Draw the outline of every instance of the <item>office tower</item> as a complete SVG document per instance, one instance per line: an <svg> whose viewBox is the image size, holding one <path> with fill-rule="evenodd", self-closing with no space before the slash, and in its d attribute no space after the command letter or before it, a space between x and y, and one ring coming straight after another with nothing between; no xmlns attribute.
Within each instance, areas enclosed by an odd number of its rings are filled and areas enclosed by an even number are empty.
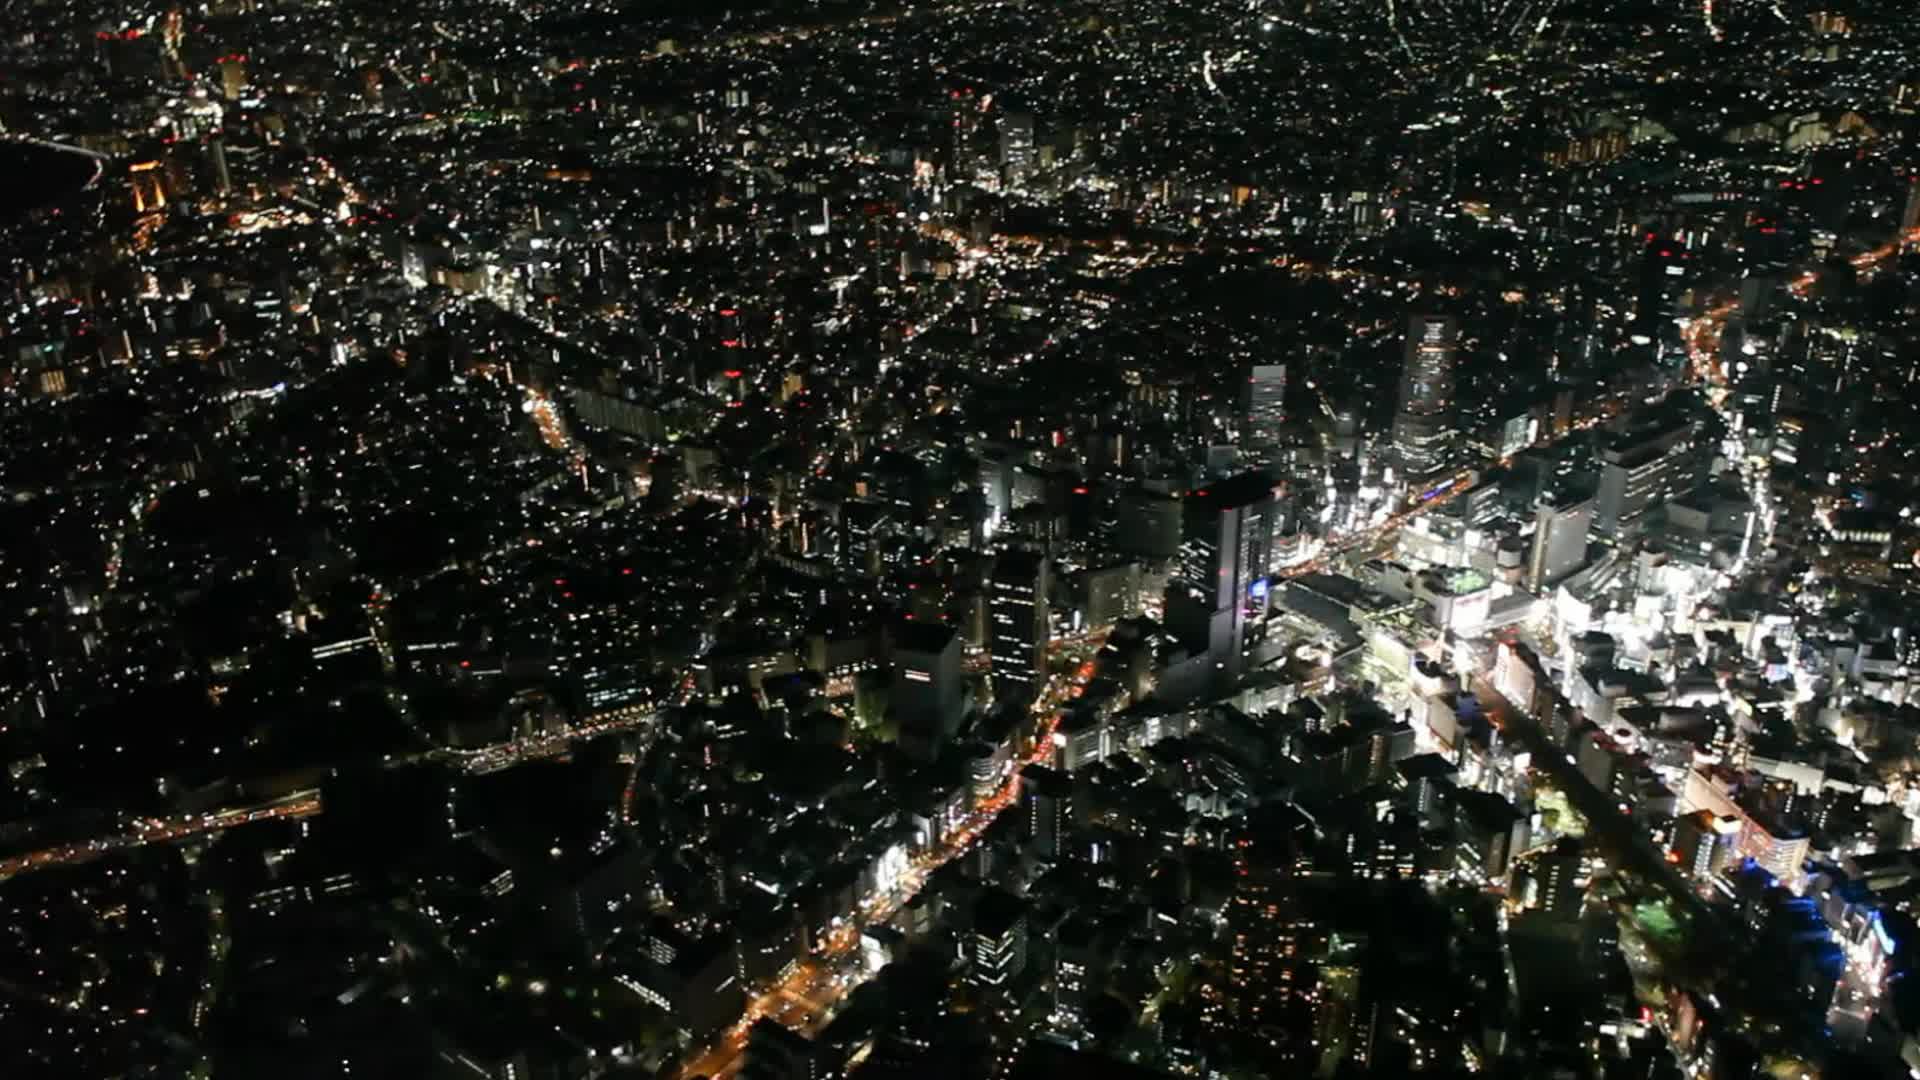
<svg viewBox="0 0 1920 1080"><path fill-rule="evenodd" d="M1459 328L1453 318L1440 316L1414 316L1408 321L1403 372L1399 388L1398 405L1392 429L1392 456L1400 481L1419 492L1454 466L1457 435L1454 412L1454 372Z"/></svg>
<svg viewBox="0 0 1920 1080"><path fill-rule="evenodd" d="M143 213L163 209L167 203L162 163L150 160L130 164L129 176L135 212Z"/></svg>
<svg viewBox="0 0 1920 1080"><path fill-rule="evenodd" d="M969 944L972 983L981 988L991 990L1004 989L1023 973L1026 965L1028 928L1025 903L1018 897L999 888L990 888L981 895L974 907L973 931Z"/></svg>
<svg viewBox="0 0 1920 1080"><path fill-rule="evenodd" d="M1285 420L1285 398L1287 382L1287 367L1282 364L1265 365L1257 364L1252 366L1248 377L1242 450L1249 459L1261 464L1270 464L1282 441L1282 430Z"/></svg>
<svg viewBox="0 0 1920 1080"><path fill-rule="evenodd" d="M1012 453L1002 450L990 449L983 452L979 464L979 486L985 498L987 513L996 530L1013 510L1013 491L1016 460Z"/></svg>
<svg viewBox="0 0 1920 1080"><path fill-rule="evenodd" d="M950 156L949 179L955 181L971 177L975 155L975 141L978 135L983 106L982 100L976 97L972 87L951 91L952 137Z"/></svg>
<svg viewBox="0 0 1920 1080"><path fill-rule="evenodd" d="M1072 780L1066 773L1033 763L1021 769L1021 789L1026 812L1026 833L1031 847L1041 859L1058 860L1064 851L1065 838L1072 824Z"/></svg>
<svg viewBox="0 0 1920 1080"><path fill-rule="evenodd" d="M1295 807L1274 808L1259 826L1242 826L1229 841L1234 867L1232 892L1224 912L1231 958L1225 1003L1227 1018L1246 1029L1273 1029L1291 1006L1310 992L1309 959L1321 953L1328 940L1328 929L1307 902L1306 881L1295 866L1304 851L1300 837L1311 834L1312 826Z"/></svg>
<svg viewBox="0 0 1920 1080"><path fill-rule="evenodd" d="M1095 995L1094 974L1103 959L1101 928L1090 917L1075 914L1059 928L1056 941L1054 990L1056 1018L1070 1025L1082 1025Z"/></svg>
<svg viewBox="0 0 1920 1080"><path fill-rule="evenodd" d="M1394 766L1408 795L1406 800L1420 820L1426 821L1437 816L1442 810L1442 800L1447 792L1456 786L1459 771L1458 766L1440 754L1428 753L1404 758Z"/></svg>
<svg viewBox="0 0 1920 1080"><path fill-rule="evenodd" d="M1010 478L1010 508L1016 511L1029 506L1045 506L1049 504L1049 473L1026 465L1018 465L1013 468Z"/></svg>
<svg viewBox="0 0 1920 1080"><path fill-rule="evenodd" d="M1684 360L1686 351L1677 322L1681 315L1683 298L1690 285L1691 254L1681 238L1650 230L1644 236L1639 269L1640 280L1632 339L1635 343L1654 346L1656 358L1664 363L1677 364Z"/></svg>
<svg viewBox="0 0 1920 1080"><path fill-rule="evenodd" d="M1805 866L1810 849L1810 836L1805 829L1777 814L1743 806L1741 810L1744 817L1736 848L1739 855L1754 862L1783 885L1797 892L1805 876Z"/></svg>
<svg viewBox="0 0 1920 1080"><path fill-rule="evenodd" d="M224 138L217 135L207 141L214 174L214 185L216 193L223 197L231 193L232 187L231 173Z"/></svg>
<svg viewBox="0 0 1920 1080"><path fill-rule="evenodd" d="M1012 549L999 556L989 583L988 607L990 668L996 697L1032 700L1045 678L1045 652L1049 637L1050 619L1047 597L1050 582L1049 565L1044 555Z"/></svg>
<svg viewBox="0 0 1920 1080"><path fill-rule="evenodd" d="M749 347L749 332L742 314L738 307L731 304L723 304L716 308L714 321L715 337L721 349L728 350L739 350Z"/></svg>
<svg viewBox="0 0 1920 1080"><path fill-rule="evenodd" d="M1085 625L1089 627L1109 626L1140 611L1141 568L1138 562L1125 562L1109 566L1092 568L1082 573L1079 582L1084 600Z"/></svg>
<svg viewBox="0 0 1920 1080"><path fill-rule="evenodd" d="M1692 425L1686 420L1676 420L1621 435L1602 455L1600 480L1594 508L1593 532L1616 544L1635 538L1645 530L1647 515L1673 498L1692 489L1697 479Z"/></svg>
<svg viewBox="0 0 1920 1080"><path fill-rule="evenodd" d="M1358 948L1349 946L1320 969L1318 986L1314 995L1314 1041L1320 1051L1319 1076L1335 1075L1343 1063L1363 1070L1371 1062L1379 1031L1380 1002L1369 992L1361 959Z"/></svg>
<svg viewBox="0 0 1920 1080"><path fill-rule="evenodd" d="M1527 819L1509 800L1499 794L1468 789L1455 789L1449 799L1453 815L1453 832L1456 839L1456 861L1460 869L1488 882L1500 881L1507 874L1512 854L1525 846Z"/></svg>
<svg viewBox="0 0 1920 1080"><path fill-rule="evenodd" d="M697 1033L715 1032L738 1018L745 1005L744 992L737 977L734 944L725 934L694 939L664 919L656 918L648 926L640 942L645 949L634 974L621 977L622 986L669 1013L680 1026Z"/></svg>
<svg viewBox="0 0 1920 1080"><path fill-rule="evenodd" d="M999 118L1000 159L1009 180L1019 181L1030 175L1035 161L1035 126L1032 114L1013 112L1004 114Z"/></svg>
<svg viewBox="0 0 1920 1080"><path fill-rule="evenodd" d="M218 63L222 96L229 101L238 101L245 93L249 84L246 56L237 54L221 57Z"/></svg>
<svg viewBox="0 0 1920 1080"><path fill-rule="evenodd" d="M934 758L958 730L965 708L962 645L958 632L946 624L926 621L901 622L893 631L893 664L894 672L891 705L899 719L900 745L909 752L926 759Z"/></svg>
<svg viewBox="0 0 1920 1080"><path fill-rule="evenodd" d="M1556 505L1542 505L1536 509L1536 523L1528 558L1526 588L1535 593L1551 588L1584 563L1592 524L1593 504L1590 499Z"/></svg>
<svg viewBox="0 0 1920 1080"><path fill-rule="evenodd" d="M1717 815L1709 810L1701 809L1681 816L1676 820L1672 853L1678 871L1691 882L1704 883L1723 870L1733 859L1742 823L1738 817Z"/></svg>
<svg viewBox="0 0 1920 1080"><path fill-rule="evenodd" d="M1177 555L1181 543L1183 506L1180 500L1165 494L1141 488L1130 488L1120 494L1116 502L1116 547L1123 554L1154 560L1168 559Z"/></svg>
<svg viewBox="0 0 1920 1080"><path fill-rule="evenodd" d="M1561 840L1552 850L1533 856L1530 869L1535 889L1534 904L1541 915L1564 925L1572 925L1580 919L1585 895L1585 881L1582 852L1578 841Z"/></svg>
<svg viewBox="0 0 1920 1080"><path fill-rule="evenodd" d="M1189 596L1207 611L1207 647L1219 685L1231 686L1244 671L1244 652L1250 619L1264 609L1267 587L1266 574L1280 511L1272 478L1262 472L1244 473L1190 494L1185 501L1185 536L1180 549L1180 572Z"/></svg>
<svg viewBox="0 0 1920 1080"><path fill-rule="evenodd" d="M765 1017L760 1017L749 1027L745 1047L746 1075L765 1080L811 1080L817 1063L818 1048L812 1039Z"/></svg>
<svg viewBox="0 0 1920 1080"><path fill-rule="evenodd" d="M148 78L165 77L168 69L164 64L165 54L160 44L154 37L130 27L117 32L101 31L97 33L98 53L106 70L118 78Z"/></svg>

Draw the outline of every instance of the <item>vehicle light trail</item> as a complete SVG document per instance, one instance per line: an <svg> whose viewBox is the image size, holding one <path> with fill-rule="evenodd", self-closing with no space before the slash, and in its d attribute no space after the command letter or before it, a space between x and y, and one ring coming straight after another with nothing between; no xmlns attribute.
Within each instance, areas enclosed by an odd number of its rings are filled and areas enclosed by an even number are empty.
<svg viewBox="0 0 1920 1080"><path fill-rule="evenodd" d="M207 813L134 819L126 829L109 835L0 859L0 881L28 872L88 862L118 851L159 843L170 843L258 821L297 819L318 815L323 809L318 790L305 790L270 802L233 807Z"/></svg>

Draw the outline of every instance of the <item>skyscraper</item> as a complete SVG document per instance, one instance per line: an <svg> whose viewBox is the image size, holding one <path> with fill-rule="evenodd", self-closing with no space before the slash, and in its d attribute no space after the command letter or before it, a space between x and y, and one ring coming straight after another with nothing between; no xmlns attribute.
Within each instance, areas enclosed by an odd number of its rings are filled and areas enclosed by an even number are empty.
<svg viewBox="0 0 1920 1080"><path fill-rule="evenodd" d="M1185 501L1185 534L1180 551L1180 573L1191 598L1203 605L1208 613L1207 646L1219 684L1230 685L1242 674L1249 619L1264 607L1267 572L1279 509L1274 482L1268 474L1258 471L1241 474L1190 494Z"/></svg>
<svg viewBox="0 0 1920 1080"><path fill-rule="evenodd" d="M1580 919L1586 886L1581 849L1577 841L1564 839L1551 850L1534 856L1530 864L1530 872L1534 883L1536 908L1545 916L1557 922L1570 925Z"/></svg>
<svg viewBox="0 0 1920 1080"><path fill-rule="evenodd" d="M910 752L929 759L935 756L958 729L965 707L960 637L950 625L915 620L898 625L893 632L894 683L891 704L899 719L901 746Z"/></svg>
<svg viewBox="0 0 1920 1080"><path fill-rule="evenodd" d="M1280 443L1285 416L1285 398L1287 382L1287 367L1282 364L1265 365L1257 364L1250 368L1247 386L1243 443L1243 451L1248 459L1264 464L1270 463Z"/></svg>
<svg viewBox="0 0 1920 1080"><path fill-rule="evenodd" d="M217 61L222 95L227 101L237 101L246 94L249 84L247 65L247 59L244 55L232 54L221 58Z"/></svg>
<svg viewBox="0 0 1920 1080"><path fill-rule="evenodd" d="M1047 600L1049 572L1047 557L1027 551L1010 550L998 557L989 586L988 607L990 663L995 695L1000 698L1021 697L1030 700L1044 678L1044 656L1049 634L1050 618Z"/></svg>
<svg viewBox="0 0 1920 1080"><path fill-rule="evenodd" d="M1536 524L1530 548L1525 586L1534 593L1553 586L1584 563L1593 519L1593 505L1590 499L1557 505L1542 505L1536 509Z"/></svg>
<svg viewBox="0 0 1920 1080"><path fill-rule="evenodd" d="M1035 163L1035 125L1032 113L1010 112L1001 115L998 126L1000 157L1009 181L1017 182L1024 179L1030 174Z"/></svg>
<svg viewBox="0 0 1920 1080"><path fill-rule="evenodd" d="M984 989L1003 989L1024 971L1027 958L1027 920L1025 903L1018 897L1001 889L993 888L983 893L975 904L973 934L969 950L974 984Z"/></svg>
<svg viewBox="0 0 1920 1080"><path fill-rule="evenodd" d="M1250 1031L1271 1032L1289 1007L1310 989L1307 959L1323 952L1328 930L1307 901L1308 880L1297 870L1313 825L1291 804L1262 809L1260 822L1240 826L1229 838L1228 850L1234 865L1231 895L1224 911L1229 958L1224 1019Z"/></svg>
<svg viewBox="0 0 1920 1080"><path fill-rule="evenodd" d="M1398 405L1392 429L1393 457L1400 479L1416 489L1447 472L1453 466L1457 436L1454 411L1454 373L1458 336L1457 322L1448 316L1412 316L1407 327L1403 372L1399 388Z"/></svg>
<svg viewBox="0 0 1920 1080"><path fill-rule="evenodd" d="M952 140L948 173L950 181L972 175L976 153L975 144L979 134L982 103L971 87L951 91Z"/></svg>
<svg viewBox="0 0 1920 1080"><path fill-rule="evenodd" d="M1021 769L1021 788L1026 814L1027 836L1035 853L1041 858L1050 861L1059 859L1064 852L1066 835L1071 826L1072 802L1072 780L1068 775L1042 765L1032 764Z"/></svg>
<svg viewBox="0 0 1920 1080"><path fill-rule="evenodd" d="M214 175L214 188L217 194L223 197L229 195L232 190L232 177L227 155L224 137L216 134L208 140L208 147Z"/></svg>
<svg viewBox="0 0 1920 1080"><path fill-rule="evenodd" d="M1681 310L1681 301L1690 284L1691 253L1682 238L1650 231L1645 234L1639 267L1640 278L1632 340L1637 344L1652 345L1657 359L1667 363L1680 363L1686 356L1677 321Z"/></svg>
<svg viewBox="0 0 1920 1080"><path fill-rule="evenodd" d="M1616 543L1635 537L1645 529L1647 515L1675 497L1692 489L1697 477L1692 425L1687 420L1677 420L1622 435L1602 454L1599 489L1596 497L1593 532Z"/></svg>

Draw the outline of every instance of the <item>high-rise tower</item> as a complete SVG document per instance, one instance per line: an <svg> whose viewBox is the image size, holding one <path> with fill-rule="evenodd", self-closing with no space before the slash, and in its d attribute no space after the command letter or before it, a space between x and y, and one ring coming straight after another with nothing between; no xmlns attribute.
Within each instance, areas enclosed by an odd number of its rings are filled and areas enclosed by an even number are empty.
<svg viewBox="0 0 1920 1080"><path fill-rule="evenodd" d="M990 581L988 599L988 629L991 672L996 697L1024 697L1030 700L1044 680L1044 653L1048 642L1050 621L1047 598L1049 583L1048 562L1045 556L1015 549L999 556Z"/></svg>
<svg viewBox="0 0 1920 1080"><path fill-rule="evenodd" d="M1208 612L1206 639L1218 683L1230 686L1242 675L1249 622L1264 608L1267 570L1280 509L1272 478L1264 472L1244 473L1190 494L1185 501L1185 535L1180 548L1180 575L1190 595Z"/></svg>
<svg viewBox="0 0 1920 1080"><path fill-rule="evenodd" d="M1248 374L1243 449L1248 459L1265 464L1270 463L1281 442L1285 418L1285 398L1287 386L1287 367L1283 364L1255 364L1250 367Z"/></svg>
<svg viewBox="0 0 1920 1080"><path fill-rule="evenodd" d="M1420 315L1409 319L1397 410L1392 429L1393 459L1400 478L1415 488L1446 473L1454 464L1457 439L1454 403L1454 375L1458 338L1457 322L1448 316Z"/></svg>

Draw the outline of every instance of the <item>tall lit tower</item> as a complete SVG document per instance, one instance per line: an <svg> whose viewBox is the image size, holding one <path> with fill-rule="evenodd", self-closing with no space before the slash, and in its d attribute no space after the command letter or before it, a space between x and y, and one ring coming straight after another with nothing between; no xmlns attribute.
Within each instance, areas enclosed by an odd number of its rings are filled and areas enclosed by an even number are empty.
<svg viewBox="0 0 1920 1080"><path fill-rule="evenodd" d="M1281 442L1283 426L1286 418L1285 399L1287 384L1287 367L1283 364L1255 364L1250 367L1246 392L1243 450L1249 459L1262 464L1269 464Z"/></svg>
<svg viewBox="0 0 1920 1080"><path fill-rule="evenodd" d="M1631 339L1637 344L1652 345L1659 360L1677 366L1685 360L1685 350L1678 324L1683 308L1683 299L1691 284L1693 255L1683 237L1651 231L1645 234L1638 266L1639 286Z"/></svg>
<svg viewBox="0 0 1920 1080"><path fill-rule="evenodd" d="M1401 480L1416 487L1447 472L1454 463L1457 436L1454 406L1454 375L1458 338L1457 322L1448 316L1418 315L1408 320L1403 371L1399 389L1398 406L1392 429L1393 455Z"/></svg>
<svg viewBox="0 0 1920 1080"><path fill-rule="evenodd" d="M999 556L990 581L988 599L988 626L990 665L995 696L1000 698L1021 697L1030 699L1038 690L1045 673L1044 657L1049 636L1050 618L1048 606L1049 566L1046 556L1014 549Z"/></svg>
<svg viewBox="0 0 1920 1080"><path fill-rule="evenodd" d="M1000 159L1009 179L1016 181L1023 180L1031 173L1035 163L1035 123L1031 113L1006 113L999 118Z"/></svg>
<svg viewBox="0 0 1920 1080"><path fill-rule="evenodd" d="M973 148L979 125L979 109L971 87L951 91L951 137L949 176L953 178L970 171Z"/></svg>
<svg viewBox="0 0 1920 1080"><path fill-rule="evenodd" d="M1267 586L1265 577L1280 511L1273 480L1265 472L1244 473L1190 494L1184 501L1184 537L1180 547L1180 576L1189 594L1207 615L1207 647L1218 685L1231 686L1242 675L1249 622L1264 609Z"/></svg>

